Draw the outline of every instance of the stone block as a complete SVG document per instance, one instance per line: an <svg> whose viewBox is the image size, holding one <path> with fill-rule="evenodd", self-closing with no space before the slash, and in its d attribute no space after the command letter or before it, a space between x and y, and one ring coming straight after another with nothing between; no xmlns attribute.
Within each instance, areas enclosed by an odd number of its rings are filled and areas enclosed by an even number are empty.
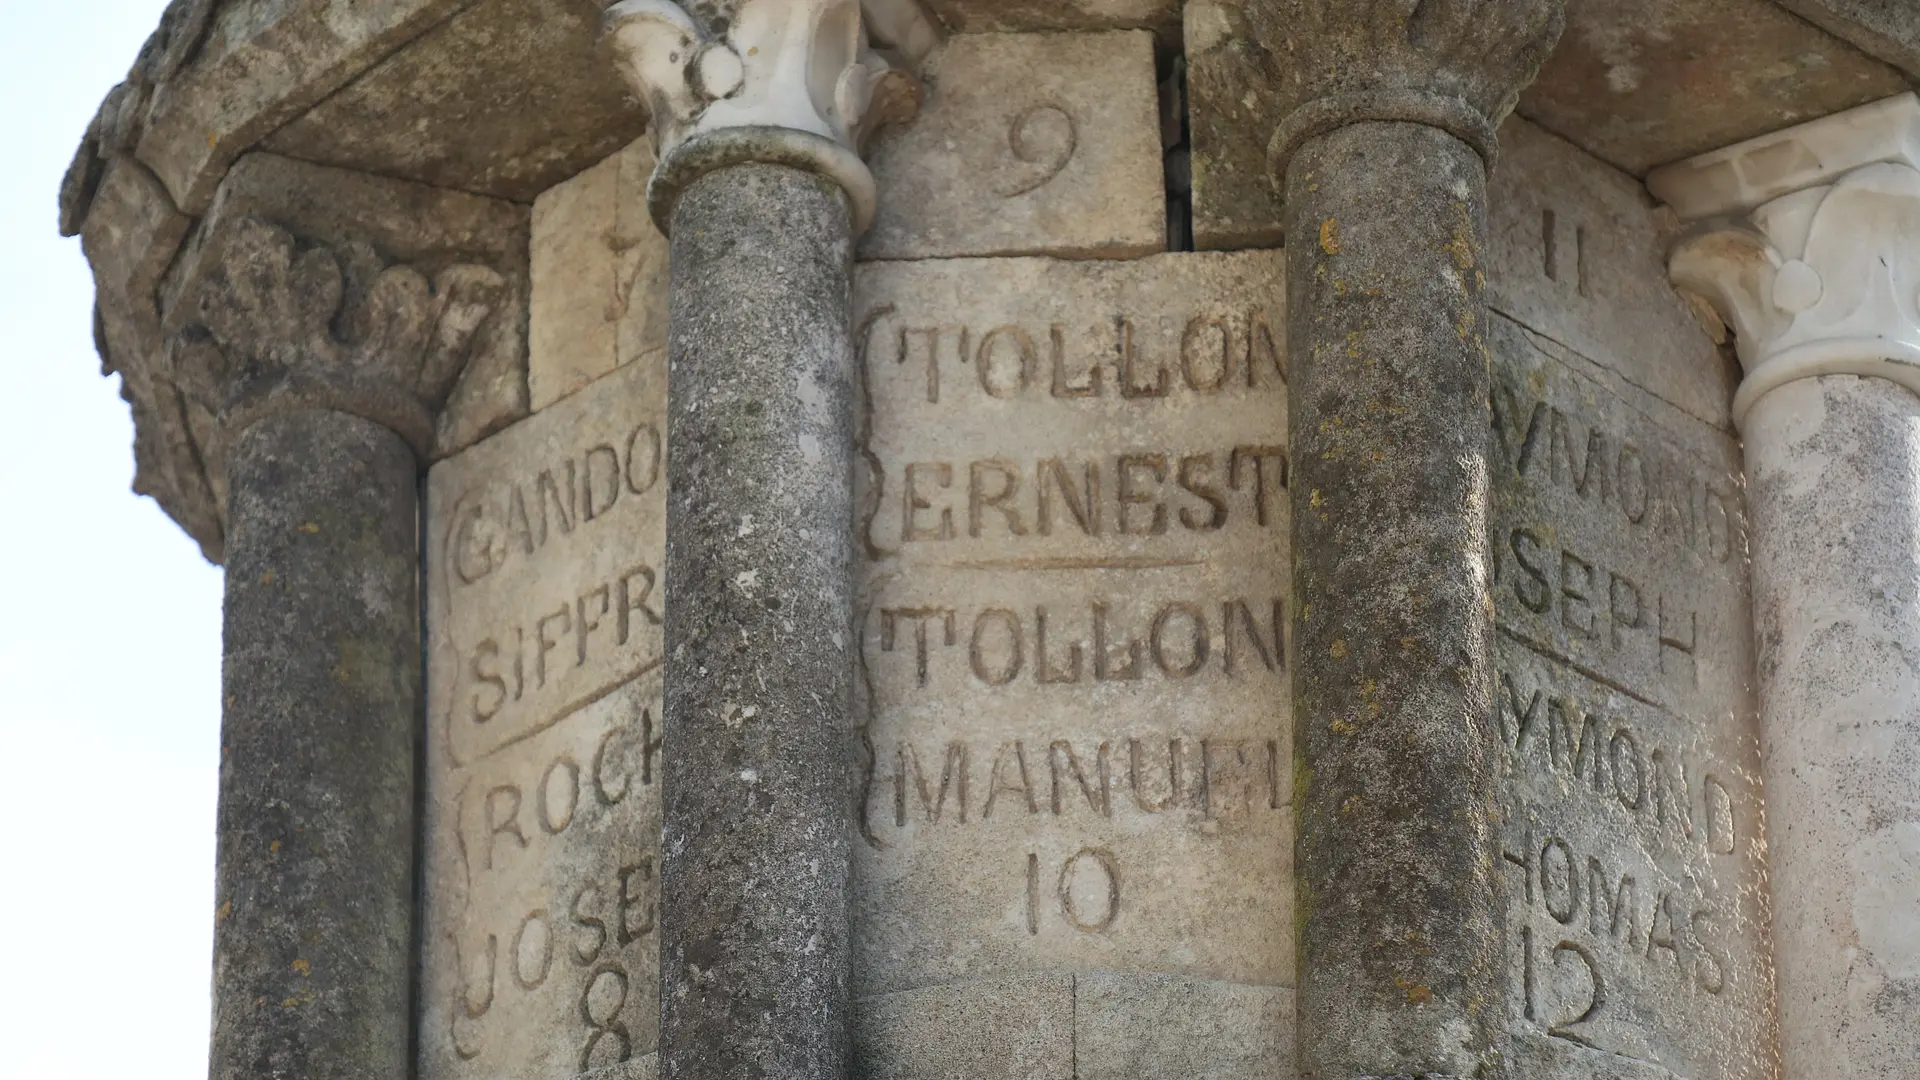
<svg viewBox="0 0 1920 1080"><path fill-rule="evenodd" d="M1182 1080L1289 1080L1295 1075L1293 993L1284 987L1253 986L1165 976L1100 973L1076 977L1075 1013L1077 1077L1081 1080L1134 1080L1139 1077L1178 1077Z"/></svg>
<svg viewBox="0 0 1920 1080"><path fill-rule="evenodd" d="M1282 198L1272 180L1267 158L1268 140L1283 116L1275 90L1280 80L1273 56L1262 43L1271 40L1272 28L1263 24L1272 16L1266 5L1238 0L1194 0L1186 5L1184 18L1192 166L1192 221L1195 247L1205 250L1279 246L1283 235Z"/></svg>
<svg viewBox="0 0 1920 1080"><path fill-rule="evenodd" d="M1521 100L1522 114L1611 164L1639 177L1650 168L1900 92L1907 84L1900 73L1766 0L1572 0L1560 45Z"/></svg>
<svg viewBox="0 0 1920 1080"><path fill-rule="evenodd" d="M314 3L309 0L241 0L219 5L190 61L155 90L137 154L167 187L177 205L192 215L205 210L230 163L259 141L415 37L468 4L472 0L396 0L375 4Z"/></svg>
<svg viewBox="0 0 1920 1080"><path fill-rule="evenodd" d="M510 282L509 298L496 312L439 417L434 458L454 453L526 414L526 320L528 289L528 208L502 201L264 154L250 154L236 163L159 288L165 330L170 334L190 322L199 285L219 264L240 220L257 216L304 238L342 248L367 243L384 259L412 264L429 275L455 263L477 263L495 270Z"/></svg>
<svg viewBox="0 0 1920 1080"><path fill-rule="evenodd" d="M854 1075L870 1080L1074 1080L1075 978L1069 975L1018 975L926 987L865 999L856 1008Z"/></svg>
<svg viewBox="0 0 1920 1080"><path fill-rule="evenodd" d="M1496 314L1490 324L1494 385L1490 452L1498 723L1503 758L1502 873L1509 897L1508 938L1516 1037L1595 1048L1625 1062L1695 1080L1772 1080L1778 1068L1759 746L1752 689L1754 654L1746 558L1748 528L1737 437L1649 394L1620 375ZM1591 1061L1562 1047L1531 1076L1587 1080Z"/></svg>
<svg viewBox="0 0 1920 1080"><path fill-rule="evenodd" d="M633 103L613 66L598 49L601 4L555 3L550 0L485 0L470 4L276 132L264 148L290 156L524 202L627 145L644 131L647 112Z"/></svg>
<svg viewBox="0 0 1920 1080"><path fill-rule="evenodd" d="M902 259L980 255L1046 254L1076 257L1129 258L1166 249L1166 212L1152 37L1143 32L1092 34L983 34L956 36L931 63L928 94L920 116L909 126L881 134L868 155L879 187L879 215L859 246L863 259Z"/></svg>
<svg viewBox="0 0 1920 1080"><path fill-rule="evenodd" d="M955 33L1062 31L1080 31L1110 29L1151 29L1170 39L1177 36L1180 19L1179 0L924 0L929 8Z"/></svg>
<svg viewBox="0 0 1920 1080"><path fill-rule="evenodd" d="M1737 364L1716 344L1701 316L1668 282L1666 261L1676 227L1670 214L1655 206L1639 182L1523 119L1513 117L1501 129L1502 165L1491 178L1487 301L1493 309L1596 362L1708 424L1724 427L1739 376Z"/></svg>
<svg viewBox="0 0 1920 1080"><path fill-rule="evenodd" d="M1775 0L1782 6L1869 54L1901 69L1911 76L1920 79L1920 18L1907 0Z"/></svg>
<svg viewBox="0 0 1920 1080"><path fill-rule="evenodd" d="M651 143L643 138L592 168L540 195L533 206L531 261L532 299L529 326L529 394L535 412L623 365L639 360L663 362L667 344L668 244L648 216L644 193L655 164Z"/></svg>
<svg viewBox="0 0 1920 1080"><path fill-rule="evenodd" d="M663 616L665 368L656 362L627 367L430 470L426 519L427 707L418 1071L423 1080L521 1076L569 1077L640 1060L657 1045L659 792ZM648 1074L629 1063L622 1080Z"/></svg>
<svg viewBox="0 0 1920 1080"><path fill-rule="evenodd" d="M865 401L859 494L862 783L854 889L855 993L868 998L960 982L963 988L1021 975L1151 974L1259 987L1290 984L1293 970L1291 756L1285 645L1288 578L1283 264L1279 252L1166 255L1126 262L994 259L865 264L856 271L855 315ZM1206 1060L1222 1070L1245 1055L1226 1040ZM1205 1023L1198 1015L1164 1021L1169 1033ZM1199 1010L1207 994L1169 997Z"/></svg>

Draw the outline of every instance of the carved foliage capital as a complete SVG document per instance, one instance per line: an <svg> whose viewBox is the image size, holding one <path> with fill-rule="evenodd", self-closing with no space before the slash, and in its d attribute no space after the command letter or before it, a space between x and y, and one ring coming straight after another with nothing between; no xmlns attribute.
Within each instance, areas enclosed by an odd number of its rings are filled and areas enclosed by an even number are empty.
<svg viewBox="0 0 1920 1080"><path fill-rule="evenodd" d="M1884 376L1920 392L1920 170L1907 163L1881 162L1856 169L1834 182L1779 197L1757 208L1750 218L1709 221L1676 248L1670 266L1674 282L1709 299L1736 332L1736 349L1747 373L1734 402L1734 418L1740 422L1762 394L1788 382L1825 373Z"/></svg>
<svg viewBox="0 0 1920 1080"><path fill-rule="evenodd" d="M1309 139L1348 124L1369 121L1407 121L1443 128L1474 147L1491 167L1497 151L1496 130L1557 42L1564 23L1564 0L1270 0L1277 11L1271 21L1277 40L1262 42L1275 55L1284 119L1274 136L1270 156L1277 176L1282 178L1295 150Z"/></svg>
<svg viewBox="0 0 1920 1080"><path fill-rule="evenodd" d="M859 0L740 0L730 5L700 4L701 20L670 0L622 0L606 10L605 35L624 78L649 105L660 168L649 198L662 229L669 228L672 200L700 173L727 164L763 161L809 168L839 182L853 203L859 229L872 219L873 180L858 156L868 134L885 124L911 118L919 104L918 83L869 46ZM694 142L704 143L700 153L676 153Z"/></svg>
<svg viewBox="0 0 1920 1080"><path fill-rule="evenodd" d="M189 323L169 341L169 367L190 408L215 432L207 464L219 492L226 446L251 423L265 416L294 409L325 408L351 413L386 426L407 440L424 462L433 449L436 417L484 333L490 315L510 291L506 280L492 268L467 264L450 265L429 277L408 264L389 265L370 245L358 243L337 247L300 242L291 232L255 217L237 222L222 259L201 285Z"/></svg>

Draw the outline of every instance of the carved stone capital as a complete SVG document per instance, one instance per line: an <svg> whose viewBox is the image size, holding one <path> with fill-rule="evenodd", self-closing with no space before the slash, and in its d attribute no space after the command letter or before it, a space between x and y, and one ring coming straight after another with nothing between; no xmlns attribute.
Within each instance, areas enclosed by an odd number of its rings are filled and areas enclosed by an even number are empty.
<svg viewBox="0 0 1920 1080"><path fill-rule="evenodd" d="M1355 122L1394 121L1418 123L1446 130L1477 150L1490 169L1497 158L1497 130L1556 43L1564 23L1564 0L1268 0L1276 11L1267 24L1279 28L1276 39L1262 43L1274 53L1283 119L1271 140L1268 159L1276 178L1283 181L1294 153L1309 139Z"/></svg>
<svg viewBox="0 0 1920 1080"><path fill-rule="evenodd" d="M320 407L353 413L389 427L408 441L422 466L459 451L527 414L528 208L517 204L258 153L239 159L199 221L179 213L154 175L125 156L110 160L90 200L82 239L97 285L96 339L106 370L119 376L135 425L135 491L151 496L218 563L225 548L228 448L239 433L264 414Z"/></svg>
<svg viewBox="0 0 1920 1080"><path fill-rule="evenodd" d="M678 194L703 174L732 165L753 162L787 165L818 173L840 184L852 204L856 231L863 231L874 217L875 181L859 154L866 136L884 124L912 118L919 104L918 83L869 46L859 0L739 0L695 5L700 18L668 0L623 0L606 10L605 33L622 74L650 108L659 164L648 192L649 208L661 230L668 231Z"/></svg>
<svg viewBox="0 0 1920 1080"><path fill-rule="evenodd" d="M406 439L423 462L431 459L437 415L473 353L481 327L509 292L506 278L484 265L454 264L429 275L407 264L391 265L367 243L337 249L298 241L291 232L256 218L238 221L220 263L203 282L191 322L170 340L170 368L190 404L212 418L217 436L209 448L216 469L232 439L262 417L293 410L328 409L350 413L383 425Z"/></svg>
<svg viewBox="0 0 1920 1080"><path fill-rule="evenodd" d="M1709 300L1736 333L1736 351L1747 374L1734 400L1734 419L1740 424L1762 394L1792 381L1831 373L1884 377L1920 393L1920 98L1906 94L1655 171L1648 181L1653 192L1698 226L1674 250L1669 268L1674 283Z"/></svg>

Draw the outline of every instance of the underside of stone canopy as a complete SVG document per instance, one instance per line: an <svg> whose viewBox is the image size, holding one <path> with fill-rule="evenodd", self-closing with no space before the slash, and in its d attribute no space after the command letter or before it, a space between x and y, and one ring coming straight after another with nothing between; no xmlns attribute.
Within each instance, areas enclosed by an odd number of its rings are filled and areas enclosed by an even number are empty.
<svg viewBox="0 0 1920 1080"><path fill-rule="evenodd" d="M1920 1075L1920 182L1920 6L1895 0L177 0L87 129L58 200L95 273L97 349L134 413L136 482L228 572L213 1075L561 1080L796 1078L1843 1080Z"/></svg>

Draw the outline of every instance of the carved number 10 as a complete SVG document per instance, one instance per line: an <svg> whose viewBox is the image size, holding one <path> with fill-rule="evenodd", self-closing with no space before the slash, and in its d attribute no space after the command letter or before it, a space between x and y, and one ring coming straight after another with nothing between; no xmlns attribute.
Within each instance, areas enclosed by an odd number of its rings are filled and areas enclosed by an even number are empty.
<svg viewBox="0 0 1920 1080"><path fill-rule="evenodd" d="M1121 877L1113 854L1105 849L1084 848L1063 863L1057 875L1055 891L1061 915L1070 926L1081 932L1095 933L1107 931L1119 916L1121 896ZM1040 926L1042 879L1040 857L1030 852L1026 860L1026 918L1029 935L1038 935Z"/></svg>

